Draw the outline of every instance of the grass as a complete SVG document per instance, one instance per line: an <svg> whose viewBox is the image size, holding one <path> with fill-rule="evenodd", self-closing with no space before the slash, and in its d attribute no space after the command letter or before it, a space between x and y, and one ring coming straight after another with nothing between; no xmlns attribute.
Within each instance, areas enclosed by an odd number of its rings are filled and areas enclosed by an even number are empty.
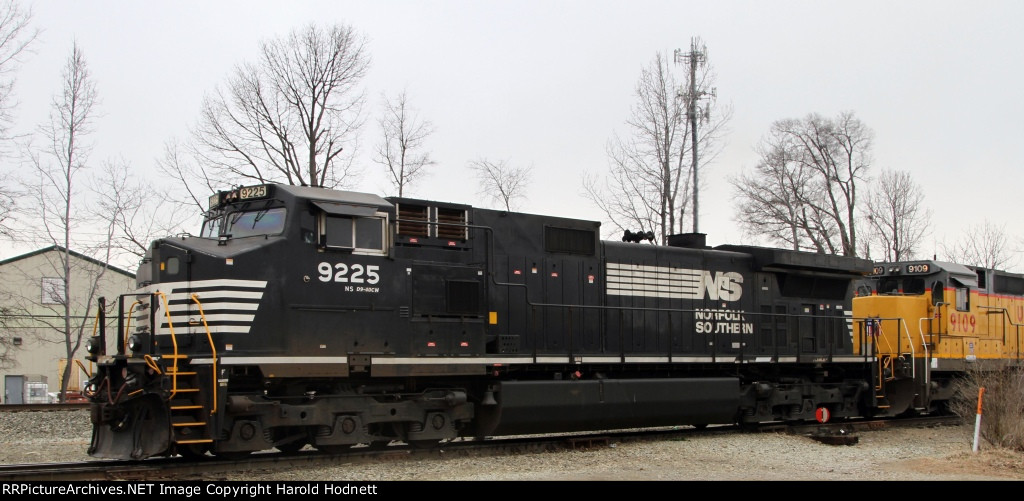
<svg viewBox="0 0 1024 501"><path fill-rule="evenodd" d="M978 414L978 400L980 388L985 388L982 397L980 436L986 441L995 446L1024 452L1024 372L1020 369L1007 369L1000 371L990 371L970 370L957 383L956 395L950 403L951 410L968 422L975 422Z"/></svg>

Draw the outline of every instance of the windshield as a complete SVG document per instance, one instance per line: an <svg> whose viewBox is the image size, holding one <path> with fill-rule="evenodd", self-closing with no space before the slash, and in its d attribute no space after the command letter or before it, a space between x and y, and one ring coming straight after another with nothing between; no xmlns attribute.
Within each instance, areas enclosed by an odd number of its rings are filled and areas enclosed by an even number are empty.
<svg viewBox="0 0 1024 501"><path fill-rule="evenodd" d="M901 279L893 277L891 278L887 277L879 281L877 290L879 294L894 294L917 295L925 294L925 284L923 278L917 277L905 277Z"/></svg>
<svg viewBox="0 0 1024 501"><path fill-rule="evenodd" d="M234 238L256 235L274 235L282 233L284 228L286 208L278 208L229 213L226 222L227 226L224 232Z"/></svg>
<svg viewBox="0 0 1024 501"><path fill-rule="evenodd" d="M219 214L215 217L213 217L204 221L200 235L206 238L217 238L220 233L220 229L223 218L223 214Z"/></svg>

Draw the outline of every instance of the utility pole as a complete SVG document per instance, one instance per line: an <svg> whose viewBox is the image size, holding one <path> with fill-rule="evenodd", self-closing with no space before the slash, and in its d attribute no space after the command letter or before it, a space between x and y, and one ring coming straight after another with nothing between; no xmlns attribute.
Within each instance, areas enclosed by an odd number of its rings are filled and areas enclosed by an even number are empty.
<svg viewBox="0 0 1024 501"><path fill-rule="evenodd" d="M699 190L698 177L698 139L697 128L698 118L703 121L708 121L710 113L710 103L702 110L698 108L697 103L700 99L709 96L713 100L716 96L716 89L713 88L709 91L705 89L698 89L696 83L697 67L706 64L707 58L707 51L706 46L702 45L698 38L692 38L690 52L685 53L680 49L676 49L674 53L674 59L677 64L684 63L689 66L689 85L687 91L682 94L687 106L687 117L690 123L692 159L693 185L693 218L692 233L699 233L698 221L699 217L699 202L698 194Z"/></svg>

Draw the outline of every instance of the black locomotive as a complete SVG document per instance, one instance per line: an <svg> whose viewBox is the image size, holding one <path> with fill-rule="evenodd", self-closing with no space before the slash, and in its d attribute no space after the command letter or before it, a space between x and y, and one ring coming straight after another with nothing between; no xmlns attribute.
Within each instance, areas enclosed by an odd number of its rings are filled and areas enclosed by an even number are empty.
<svg viewBox="0 0 1024 501"><path fill-rule="evenodd" d="M854 333L851 306L854 281L873 270L868 260L747 246L707 247L700 234L676 235L664 246L600 240L597 222L475 208L471 206L268 183L215 194L201 235L155 240L138 271L138 293L119 298L118 335L93 337L88 351L98 367L88 384L94 430L89 453L96 457L139 458L157 455L241 454L267 449L294 450L307 445L329 452L361 444L378 446L397 441L424 446L455 438L675 425L805 420L885 414L873 390L879 367Z"/></svg>

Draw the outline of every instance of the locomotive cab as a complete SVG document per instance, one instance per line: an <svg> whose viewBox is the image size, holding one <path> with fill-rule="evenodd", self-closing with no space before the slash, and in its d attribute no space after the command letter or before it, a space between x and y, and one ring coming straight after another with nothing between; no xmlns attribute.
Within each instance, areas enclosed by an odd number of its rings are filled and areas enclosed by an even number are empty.
<svg viewBox="0 0 1024 501"><path fill-rule="evenodd" d="M273 365L250 364L245 355L273 352L310 356L323 354L324 341L316 339L315 328L288 334L297 317L292 311L313 302L311 296L328 295L314 290L296 291L267 283L364 284L367 290L381 281L379 260L386 259L390 242L386 231L392 205L382 198L366 194L276 185L257 185L214 194L199 236L166 237L152 243L137 272L138 293L120 297L119 333L109 351L106 346L93 355L100 367L88 385L92 399L94 434L90 454L100 457L133 458L164 454L199 454L212 449L219 427L233 425L224 418L228 392L247 394L285 391L266 381L297 373L343 375L348 367L344 357L320 357L311 370L303 356L286 357ZM352 307L366 309L374 307L369 298L353 298ZM357 256L359 264L337 263ZM270 447L279 438L269 433ZM334 334L329 341L333 346L339 339Z"/></svg>

